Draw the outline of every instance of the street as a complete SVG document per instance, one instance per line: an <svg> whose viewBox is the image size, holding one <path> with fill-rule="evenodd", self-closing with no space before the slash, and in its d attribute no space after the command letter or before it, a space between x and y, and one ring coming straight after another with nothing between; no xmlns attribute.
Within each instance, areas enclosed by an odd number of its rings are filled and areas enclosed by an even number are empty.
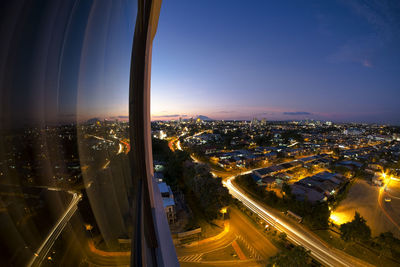
<svg viewBox="0 0 400 267"><path fill-rule="evenodd" d="M229 220L230 228L228 232L219 239L209 242L191 246L181 246L176 248L178 257L182 266L195 266L196 264L226 266L263 266L267 263L269 258L277 253L278 249L270 242L266 236L261 233L245 215L240 211L235 208L231 208L229 212ZM226 259L204 260L203 258L212 253L233 246L234 242L237 242L241 247L245 248L246 259L240 261L238 258L232 259Z"/></svg>
<svg viewBox="0 0 400 267"><path fill-rule="evenodd" d="M295 225L282 215L274 211L269 210L264 206L253 200L233 184L232 180L236 177L232 177L223 182L233 196L239 200L247 207L255 213L266 222L274 227L279 231L286 233L288 240L311 251L311 255L324 265L331 266L369 266L369 264L348 255L338 250L329 247L309 231L299 225Z"/></svg>

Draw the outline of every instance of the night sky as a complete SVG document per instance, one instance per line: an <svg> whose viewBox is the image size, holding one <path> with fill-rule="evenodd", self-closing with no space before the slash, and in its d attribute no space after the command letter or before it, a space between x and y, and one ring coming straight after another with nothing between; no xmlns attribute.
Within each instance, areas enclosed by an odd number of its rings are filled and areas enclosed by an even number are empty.
<svg viewBox="0 0 400 267"><path fill-rule="evenodd" d="M318 119L338 121L375 122L400 124L400 2L396 1L194 1L163 1L157 35L154 41L152 71L152 119L167 119L179 116L188 117L199 114L216 119L238 119L265 118L269 120L308 119Z"/></svg>
<svg viewBox="0 0 400 267"><path fill-rule="evenodd" d="M254 118L272 120L313 119L330 120L337 122L371 122L400 124L400 1L394 1L247 1L217 0L209 1L165 0L162 5L157 35L154 41L152 64L152 120L173 119L204 115L214 119L250 119ZM8 1L5 7L0 8L0 88L0 123L2 128L35 122L42 124L83 121L96 117L126 119L128 114L130 60L137 8L135 1L45 1Z"/></svg>

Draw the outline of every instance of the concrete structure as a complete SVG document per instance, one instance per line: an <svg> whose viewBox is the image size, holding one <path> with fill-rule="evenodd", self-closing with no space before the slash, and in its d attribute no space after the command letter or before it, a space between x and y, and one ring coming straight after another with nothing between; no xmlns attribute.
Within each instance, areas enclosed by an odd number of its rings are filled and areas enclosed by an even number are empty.
<svg viewBox="0 0 400 267"><path fill-rule="evenodd" d="M174 224L176 221L176 207L175 203L174 196L170 187L166 183L162 182L163 183L158 183L158 185L161 195L163 203L163 205L166 215L169 224Z"/></svg>

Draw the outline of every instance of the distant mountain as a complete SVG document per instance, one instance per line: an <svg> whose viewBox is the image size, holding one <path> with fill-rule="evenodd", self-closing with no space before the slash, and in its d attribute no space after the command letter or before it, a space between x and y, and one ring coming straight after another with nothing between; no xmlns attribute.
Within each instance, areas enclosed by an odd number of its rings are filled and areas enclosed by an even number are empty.
<svg viewBox="0 0 400 267"><path fill-rule="evenodd" d="M208 117L203 115L198 115L193 119L197 120L198 118L204 121L212 121L214 120Z"/></svg>
<svg viewBox="0 0 400 267"><path fill-rule="evenodd" d="M102 121L98 118L92 118L88 120L87 119L86 124L90 125L91 124L97 124L95 123L100 122Z"/></svg>

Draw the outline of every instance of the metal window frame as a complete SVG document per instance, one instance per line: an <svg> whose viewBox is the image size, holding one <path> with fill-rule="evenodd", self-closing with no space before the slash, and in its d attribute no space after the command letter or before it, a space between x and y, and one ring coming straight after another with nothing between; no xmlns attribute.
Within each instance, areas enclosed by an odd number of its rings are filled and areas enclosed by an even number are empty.
<svg viewBox="0 0 400 267"><path fill-rule="evenodd" d="M131 266L179 266L158 187L153 181L153 166L151 136L150 97L152 43L156 32L161 5L161 0L139 0L132 51L131 62L129 94L129 135L132 146L129 156L132 167L131 171L134 188L134 200L133 207L134 229L132 241Z"/></svg>

